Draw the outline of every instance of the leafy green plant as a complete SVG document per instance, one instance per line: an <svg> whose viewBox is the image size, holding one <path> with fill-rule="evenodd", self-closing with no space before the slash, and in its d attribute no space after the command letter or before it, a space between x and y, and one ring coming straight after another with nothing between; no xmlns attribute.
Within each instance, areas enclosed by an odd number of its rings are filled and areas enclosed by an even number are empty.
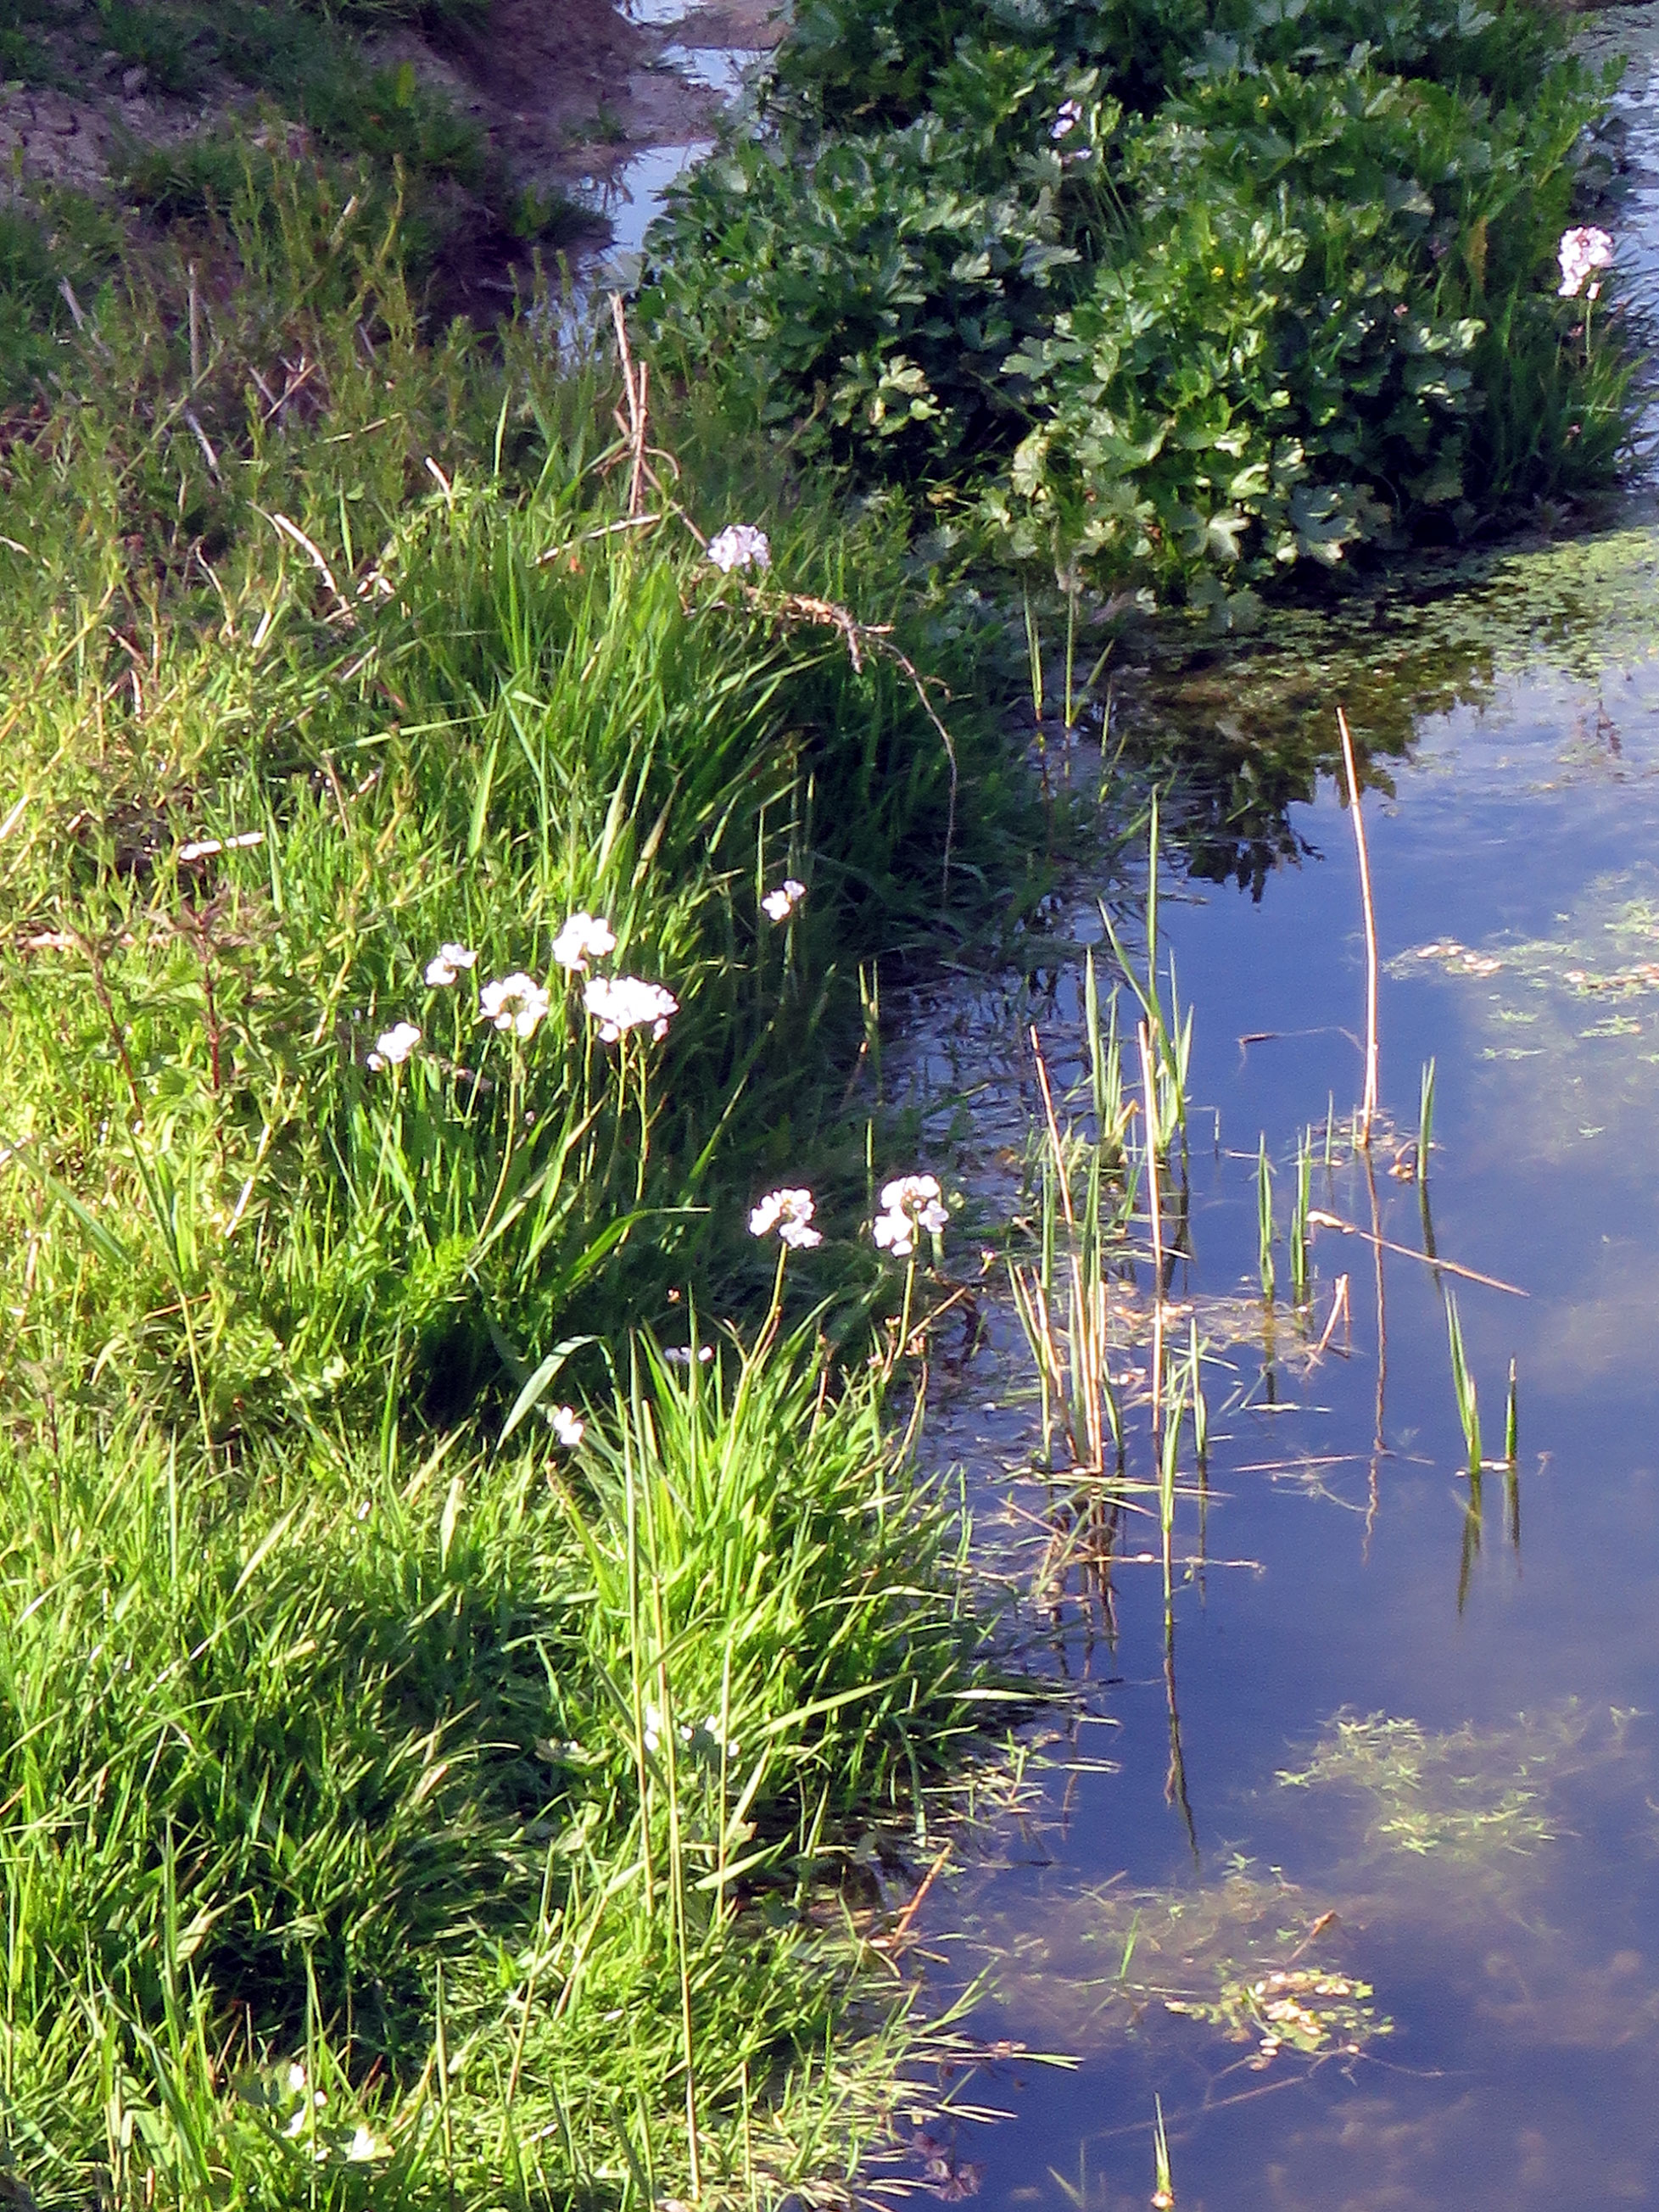
<svg viewBox="0 0 1659 2212"><path fill-rule="evenodd" d="M1463 530L1479 511L1604 480L1626 434L1628 368L1616 343L1593 353L1573 307L1553 297L1553 252L1607 84L1562 54L1562 34L1520 0L1489 13L1413 0L1381 30L1346 0L1322 0L1296 15L1251 0L1211 12L1133 0L1106 9L913 8L901 0L830 0L804 13L781 49L762 128L732 139L676 189L653 235L643 315L685 375L714 375L756 426L871 477L922 488L945 532L977 531L1020 562L1109 577L1142 573L1191 590L1236 620L1244 592L1298 565L1335 566L1358 547Z"/></svg>

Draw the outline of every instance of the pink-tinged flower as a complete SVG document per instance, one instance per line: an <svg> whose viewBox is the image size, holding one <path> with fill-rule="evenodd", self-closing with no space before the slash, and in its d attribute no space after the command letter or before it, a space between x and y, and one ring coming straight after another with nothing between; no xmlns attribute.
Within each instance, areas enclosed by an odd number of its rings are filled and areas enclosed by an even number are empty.
<svg viewBox="0 0 1659 2212"><path fill-rule="evenodd" d="M810 1249L822 1243L822 1233L811 1226L816 1205L810 1189L784 1187L765 1195L750 1212L748 1227L752 1237L763 1237L775 1231L781 1243L792 1249Z"/></svg>
<svg viewBox="0 0 1659 2212"><path fill-rule="evenodd" d="M1594 272L1611 266L1614 258L1614 240L1606 230L1595 226L1577 226L1563 232L1558 246L1558 258L1562 275L1557 295L1565 298L1577 297ZM1590 283L1589 296L1593 299L1599 294L1600 283Z"/></svg>
<svg viewBox="0 0 1659 2212"><path fill-rule="evenodd" d="M920 1231L936 1236L946 1227L949 1218L937 1179L929 1174L900 1177L884 1186L881 1194L882 1212L872 1223L872 1236L878 1247L906 1258L914 1251Z"/></svg>
<svg viewBox="0 0 1659 2212"><path fill-rule="evenodd" d="M404 1064L421 1042L422 1030L412 1024L402 1022L379 1035L374 1049L368 1054L368 1066L375 1072Z"/></svg>
<svg viewBox="0 0 1659 2212"><path fill-rule="evenodd" d="M480 1018L489 1020L499 1031L514 1030L521 1039L531 1036L550 1010L550 1001L547 991L527 975L518 971L486 984L480 992Z"/></svg>
<svg viewBox="0 0 1659 2212"><path fill-rule="evenodd" d="M649 1025L654 1040L660 1041L666 1034L670 1019L679 1011L679 1000L664 987L630 976L590 979L584 989L584 1009L598 1022L602 1041L613 1042L629 1030Z"/></svg>
<svg viewBox="0 0 1659 2212"><path fill-rule="evenodd" d="M458 944L447 942L441 945L424 971L425 983L431 988L444 988L455 984L460 972L471 969L479 957L476 951Z"/></svg>
<svg viewBox="0 0 1659 2212"><path fill-rule="evenodd" d="M568 971L585 969L589 959L606 955L615 949L617 940L608 921L580 910L568 917L553 945L552 956L556 964Z"/></svg>
<svg viewBox="0 0 1659 2212"><path fill-rule="evenodd" d="M725 573L753 566L763 569L771 567L769 540L764 532L750 525L729 526L708 542L705 556L710 563Z"/></svg>
<svg viewBox="0 0 1659 2212"><path fill-rule="evenodd" d="M774 923L781 923L787 920L805 896L805 886L797 879L787 878L781 885L763 896L761 901L763 910Z"/></svg>
<svg viewBox="0 0 1659 2212"><path fill-rule="evenodd" d="M1051 139L1057 142L1069 135L1083 119L1083 112L1080 104L1075 100L1068 99L1060 104L1050 132Z"/></svg>

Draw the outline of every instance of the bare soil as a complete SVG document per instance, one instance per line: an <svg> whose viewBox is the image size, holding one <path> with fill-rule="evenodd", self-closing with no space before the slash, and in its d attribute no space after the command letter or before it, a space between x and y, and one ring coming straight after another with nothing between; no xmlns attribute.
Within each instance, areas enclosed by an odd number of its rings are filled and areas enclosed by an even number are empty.
<svg viewBox="0 0 1659 2212"><path fill-rule="evenodd" d="M769 0L727 0L665 23L642 23L608 0L495 0L483 31L441 47L407 29L364 42L371 60L392 65L406 61L479 125L518 182L545 187L606 177L644 147L687 143L709 134L721 101L662 58L674 43L731 50L769 46L778 33ZM175 98L152 88L146 72L97 47L94 10L70 3L46 40L63 82L53 89L9 82L0 88L0 177L98 189L124 147L165 145L259 106L258 98L234 81L210 81L201 98Z"/></svg>

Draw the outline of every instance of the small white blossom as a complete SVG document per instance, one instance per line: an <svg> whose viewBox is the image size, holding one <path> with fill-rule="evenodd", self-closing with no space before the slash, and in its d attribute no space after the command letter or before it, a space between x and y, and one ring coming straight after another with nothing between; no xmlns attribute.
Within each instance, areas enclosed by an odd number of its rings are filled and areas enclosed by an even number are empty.
<svg viewBox="0 0 1659 2212"><path fill-rule="evenodd" d="M1565 298L1578 296L1594 271L1611 266L1614 257L1614 240L1606 230L1595 226L1578 226L1562 233L1557 252L1562 276L1557 295ZM1592 283L1589 296L1593 299L1599 294L1600 284Z"/></svg>
<svg viewBox="0 0 1659 2212"><path fill-rule="evenodd" d="M679 1011L679 1000L663 987L629 975L612 979L595 978L588 981L584 989L584 1006L599 1024L601 1039L614 1042L629 1030L650 1024L653 1039L660 1041L666 1034L670 1018Z"/></svg>
<svg viewBox="0 0 1659 2212"><path fill-rule="evenodd" d="M890 1250L896 1257L908 1257L914 1250L919 1231L937 1235L947 1225L949 1216L942 1200L939 1182L931 1174L899 1177L884 1186L881 1194L882 1212L872 1224L872 1236L878 1249Z"/></svg>
<svg viewBox="0 0 1659 2212"><path fill-rule="evenodd" d="M585 1424L573 1407L567 1405L554 1408L551 1417L551 1424L556 1441L564 1448L573 1449L581 1443L585 1432Z"/></svg>
<svg viewBox="0 0 1659 2212"><path fill-rule="evenodd" d="M421 1041L422 1030L412 1024L402 1022L378 1036L375 1048L368 1054L368 1066L378 1073L388 1066L400 1066L407 1060Z"/></svg>
<svg viewBox="0 0 1659 2212"><path fill-rule="evenodd" d="M694 1356L690 1347L668 1347L662 1356L670 1365L690 1367ZM697 1363L702 1364L710 1363L714 1357L713 1347L707 1346L696 1347L695 1357Z"/></svg>
<svg viewBox="0 0 1659 2212"><path fill-rule="evenodd" d="M307 2075L304 2063L295 2060L288 2065L285 2076L286 2087L289 2094L297 2096L303 2093L307 2083Z"/></svg>
<svg viewBox="0 0 1659 2212"><path fill-rule="evenodd" d="M359 2122L343 2154L348 2162L361 2163L374 2160L388 2154L390 2146L379 2141L368 2127Z"/></svg>
<svg viewBox="0 0 1659 2212"><path fill-rule="evenodd" d="M589 958L604 956L615 949L617 939L608 921L580 910L567 920L553 945L552 956L556 964L568 970L584 969Z"/></svg>
<svg viewBox="0 0 1659 2212"><path fill-rule="evenodd" d="M797 879L787 878L781 886L764 895L761 902L763 910L774 923L780 923L787 920L805 896L805 886Z"/></svg>
<svg viewBox="0 0 1659 2212"><path fill-rule="evenodd" d="M753 566L764 569L771 564L769 541L765 532L751 525L730 525L708 541L705 554L710 563L725 573Z"/></svg>
<svg viewBox="0 0 1659 2212"><path fill-rule="evenodd" d="M1050 132L1051 139L1057 142L1066 137L1083 120L1083 111L1078 100L1068 99L1061 103Z"/></svg>
<svg viewBox="0 0 1659 2212"><path fill-rule="evenodd" d="M775 1230L781 1243L792 1249L810 1249L822 1243L822 1233L810 1226L815 1210L815 1202L810 1189L783 1187L765 1195L750 1212L748 1224L750 1236L763 1238Z"/></svg>
<svg viewBox="0 0 1659 2212"><path fill-rule="evenodd" d="M454 984L460 971L471 969L479 957L476 951L458 944L447 942L441 945L427 966L424 975L425 984L432 988L443 988Z"/></svg>
<svg viewBox="0 0 1659 2212"><path fill-rule="evenodd" d="M550 1010L549 993L526 973L516 972L486 984L480 992L480 1018L491 1021L499 1031L514 1030L523 1039L531 1036Z"/></svg>

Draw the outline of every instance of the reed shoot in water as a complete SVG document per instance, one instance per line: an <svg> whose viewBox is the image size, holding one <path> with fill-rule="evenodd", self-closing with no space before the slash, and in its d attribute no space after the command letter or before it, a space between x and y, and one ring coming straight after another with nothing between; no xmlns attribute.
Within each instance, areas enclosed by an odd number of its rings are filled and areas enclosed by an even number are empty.
<svg viewBox="0 0 1659 2212"><path fill-rule="evenodd" d="M1271 1304L1277 1290L1274 1259L1274 1226L1273 1197L1273 1172L1263 1135L1259 1141L1257 1171L1259 1267L1263 1297Z"/></svg>
<svg viewBox="0 0 1659 2212"><path fill-rule="evenodd" d="M1309 1214L1310 1209L1313 1157L1312 1132L1306 1129L1298 1143L1297 1163L1297 1182L1290 1232L1290 1251L1293 1302L1297 1308L1305 1307L1310 1298Z"/></svg>
<svg viewBox="0 0 1659 2212"><path fill-rule="evenodd" d="M1172 2168L1160 2098L1155 2097L1154 2154L1155 2169L1155 2189L1151 2203L1154 2212L1170 2212L1176 2202L1173 2188Z"/></svg>
<svg viewBox="0 0 1659 2212"><path fill-rule="evenodd" d="M1482 1463L1481 1437L1477 1389L1468 1364L1455 1296L1449 1291L1445 1298L1452 1375L1459 1415L1466 1443L1468 1471L1473 1479L1479 1479Z"/></svg>
<svg viewBox="0 0 1659 2212"><path fill-rule="evenodd" d="M1505 1462L1512 1471L1516 1466L1518 1458L1518 1426L1517 1370L1516 1358L1511 1358L1509 1368L1506 1399L1505 1427Z"/></svg>

